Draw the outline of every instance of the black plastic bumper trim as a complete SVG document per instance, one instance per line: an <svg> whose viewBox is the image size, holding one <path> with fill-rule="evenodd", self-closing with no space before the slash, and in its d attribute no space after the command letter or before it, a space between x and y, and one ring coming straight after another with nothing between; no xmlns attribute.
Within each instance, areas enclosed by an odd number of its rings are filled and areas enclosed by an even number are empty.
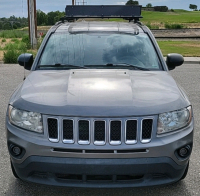
<svg viewBox="0 0 200 196"><path fill-rule="evenodd" d="M31 156L25 160L22 164L17 164L13 162L14 167L18 176L23 180L43 184L60 186L77 187L109 188L114 187L134 187L149 186L165 184L169 184L178 181L182 176L184 172L187 165L181 166L176 164L172 159L167 157L153 158L120 159L92 159L70 158L47 157ZM95 176L101 176L101 179L104 179L104 176L112 176L112 179L124 179L120 176L144 176L141 178L132 178L131 180L109 181L99 180L91 181L86 178L91 179L91 176L96 179ZM68 176L75 176L79 176L78 180L67 180ZM66 178L58 178L58 174L60 176L66 176ZM80 176L82 176L82 180L80 180Z"/></svg>

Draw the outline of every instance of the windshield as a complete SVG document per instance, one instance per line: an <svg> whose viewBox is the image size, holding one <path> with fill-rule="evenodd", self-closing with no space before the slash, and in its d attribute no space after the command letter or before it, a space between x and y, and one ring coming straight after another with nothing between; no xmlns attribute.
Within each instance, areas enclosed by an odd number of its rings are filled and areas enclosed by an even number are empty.
<svg viewBox="0 0 200 196"><path fill-rule="evenodd" d="M149 38L146 34L142 33L138 35L126 34L90 33L68 34L54 33L50 37L42 54L38 68L47 69L54 69L52 68L60 69L65 67L69 69L74 69L82 67L95 68L106 68L108 69L114 67L119 68L117 67L128 69L126 68L132 66L144 68L150 70L159 70L160 66L158 58L154 48Z"/></svg>

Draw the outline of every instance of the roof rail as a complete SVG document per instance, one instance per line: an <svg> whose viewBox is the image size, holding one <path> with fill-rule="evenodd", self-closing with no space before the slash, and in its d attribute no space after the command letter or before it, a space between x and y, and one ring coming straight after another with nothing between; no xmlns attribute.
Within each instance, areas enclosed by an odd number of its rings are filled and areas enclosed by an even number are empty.
<svg viewBox="0 0 200 196"><path fill-rule="evenodd" d="M142 18L141 13L142 6L138 5L133 5L135 6L129 5L131 6L123 5L98 5L100 6L92 5L79 5L75 6L67 5L65 10L66 12L66 16L61 20L66 20L71 21L76 20L80 18L122 18L130 21L134 20L135 22L139 21L140 18Z"/></svg>

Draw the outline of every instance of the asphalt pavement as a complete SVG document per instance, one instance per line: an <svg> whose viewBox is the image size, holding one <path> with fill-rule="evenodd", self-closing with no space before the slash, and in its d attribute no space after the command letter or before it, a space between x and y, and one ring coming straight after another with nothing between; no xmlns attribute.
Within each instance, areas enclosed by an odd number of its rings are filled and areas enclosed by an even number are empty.
<svg viewBox="0 0 200 196"><path fill-rule="evenodd" d="M190 162L190 166L187 177L182 181L171 185L163 186L139 188L111 189L89 189L56 187L40 185L31 183L24 182L13 177L10 167L9 157L6 144L5 119L7 105L10 96L19 83L23 82L24 69L18 65L10 65L0 64L0 136L1 140L0 145L0 196L61 196L68 195L73 196L77 195L88 196L92 195L99 196L113 195L118 196L122 195L137 196L189 196L200 195L200 130L200 84L200 59L192 60L192 57L183 65L170 72L175 79L185 90L193 106L195 122L194 147ZM190 59L191 63L188 63Z"/></svg>

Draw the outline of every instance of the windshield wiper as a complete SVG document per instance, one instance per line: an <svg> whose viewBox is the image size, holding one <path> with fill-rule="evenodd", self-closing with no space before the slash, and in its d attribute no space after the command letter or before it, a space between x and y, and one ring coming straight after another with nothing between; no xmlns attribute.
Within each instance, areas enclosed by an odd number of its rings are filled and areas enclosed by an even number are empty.
<svg viewBox="0 0 200 196"><path fill-rule="evenodd" d="M85 69L89 69L87 67L75 65L65 64L57 64L53 65L39 65L38 68L42 68L46 67L55 68L57 67L62 68L74 68Z"/></svg>
<svg viewBox="0 0 200 196"><path fill-rule="evenodd" d="M136 66L131 64L123 63L120 63L116 64L107 64L105 65L109 67L110 65L111 67L114 66L119 66L132 67L135 69L142 70L149 71L149 69L141 67Z"/></svg>

